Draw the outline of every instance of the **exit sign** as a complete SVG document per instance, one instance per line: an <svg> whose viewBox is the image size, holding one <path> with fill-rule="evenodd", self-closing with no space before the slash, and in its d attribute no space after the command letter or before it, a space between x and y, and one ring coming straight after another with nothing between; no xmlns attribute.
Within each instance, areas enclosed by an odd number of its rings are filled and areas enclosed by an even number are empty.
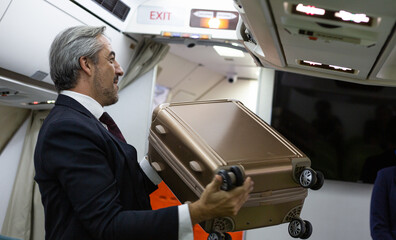
<svg viewBox="0 0 396 240"><path fill-rule="evenodd" d="M142 5L138 7L137 19L137 23L141 24L145 24L164 25L181 26L185 25L186 19L186 13L183 9L179 8L170 7L170 8L165 7L151 6Z"/></svg>

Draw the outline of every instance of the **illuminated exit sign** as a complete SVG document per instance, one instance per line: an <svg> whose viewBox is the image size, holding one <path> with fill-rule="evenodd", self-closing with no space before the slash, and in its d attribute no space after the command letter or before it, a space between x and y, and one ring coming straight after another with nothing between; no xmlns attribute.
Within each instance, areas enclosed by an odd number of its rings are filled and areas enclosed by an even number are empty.
<svg viewBox="0 0 396 240"><path fill-rule="evenodd" d="M171 7L169 8L165 7L151 6L142 5L138 7L137 18L137 23L142 24L164 25L181 26L185 25L186 17L186 13L184 9L180 8L175 8Z"/></svg>

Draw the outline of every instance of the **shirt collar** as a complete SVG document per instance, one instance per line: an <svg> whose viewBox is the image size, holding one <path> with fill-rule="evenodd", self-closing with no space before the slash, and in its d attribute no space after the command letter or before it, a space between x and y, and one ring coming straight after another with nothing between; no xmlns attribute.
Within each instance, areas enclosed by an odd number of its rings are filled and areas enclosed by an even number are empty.
<svg viewBox="0 0 396 240"><path fill-rule="evenodd" d="M90 97L86 95L72 91L68 90L64 90L59 93L68 96L72 98L78 102L82 105L89 111L98 119L99 119L104 112L104 109L97 101Z"/></svg>

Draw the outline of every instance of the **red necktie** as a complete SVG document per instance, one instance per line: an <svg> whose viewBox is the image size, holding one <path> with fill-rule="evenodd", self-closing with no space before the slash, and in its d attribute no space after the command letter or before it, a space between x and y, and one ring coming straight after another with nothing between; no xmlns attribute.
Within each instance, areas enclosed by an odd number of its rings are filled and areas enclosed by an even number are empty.
<svg viewBox="0 0 396 240"><path fill-rule="evenodd" d="M120 130L114 121L111 117L107 112L104 112L100 118L99 119L102 123L106 124L109 131L111 133L122 141L125 142L127 142L126 141Z"/></svg>

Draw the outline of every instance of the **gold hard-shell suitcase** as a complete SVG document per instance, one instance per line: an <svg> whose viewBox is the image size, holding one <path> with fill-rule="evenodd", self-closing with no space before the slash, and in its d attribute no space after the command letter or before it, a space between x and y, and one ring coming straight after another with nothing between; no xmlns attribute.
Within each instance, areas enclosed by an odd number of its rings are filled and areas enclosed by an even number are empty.
<svg viewBox="0 0 396 240"><path fill-rule="evenodd" d="M289 222L288 230L291 237L307 239L311 234L313 229L311 223L301 219L300 214L309 188L316 190L322 186L324 181L323 174L310 168L311 163L309 158L290 142L241 103L235 100L213 100L207 101L172 103L162 104L154 110L149 135L149 148L147 156L150 163L181 202L196 201L213 178L215 174L220 174L223 178L222 189L227 190L243 183L245 176L250 176L255 184L249 199L240 210L236 216L217 218L199 224L210 234L208 239L228 239L229 235L225 232L238 231L275 225Z"/></svg>

